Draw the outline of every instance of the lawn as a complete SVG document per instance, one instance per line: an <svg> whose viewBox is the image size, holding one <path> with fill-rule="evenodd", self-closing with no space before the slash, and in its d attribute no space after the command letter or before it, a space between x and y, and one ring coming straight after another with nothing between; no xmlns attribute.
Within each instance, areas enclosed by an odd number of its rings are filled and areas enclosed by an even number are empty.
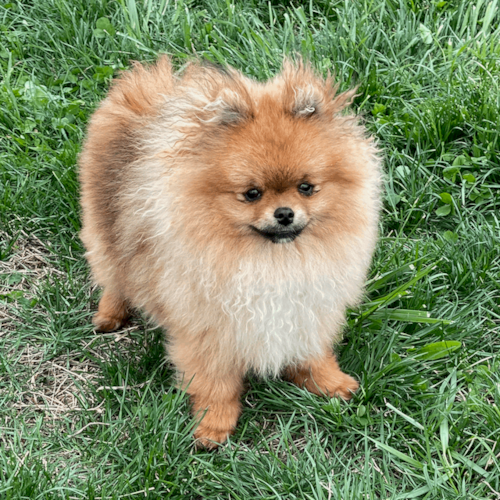
<svg viewBox="0 0 500 500"><path fill-rule="evenodd" d="M1 499L250 499L500 499L500 12L497 0L358 0L305 2L141 0L4 0L0 9L0 493ZM362 306L348 313L343 342L337 347L341 368L359 379L362 386L351 402L319 398L280 380L249 378L240 425L228 444L214 452L194 449L187 396L173 387L172 367L164 360L163 332L138 314L124 331L97 335L90 322L101 292L92 285L79 238L79 192L76 163L90 114L104 96L111 80L133 60L154 61L159 53L169 53L179 69L194 55L234 66L255 79L267 79L279 70L284 54L299 52L321 72L335 71L341 90L360 85L354 107L384 150L385 194L379 241Z"/></svg>

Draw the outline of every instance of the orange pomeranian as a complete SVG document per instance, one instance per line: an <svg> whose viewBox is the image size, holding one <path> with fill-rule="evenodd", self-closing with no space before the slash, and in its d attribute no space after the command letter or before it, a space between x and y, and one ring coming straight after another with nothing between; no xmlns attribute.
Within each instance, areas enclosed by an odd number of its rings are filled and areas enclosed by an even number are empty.
<svg viewBox="0 0 500 500"><path fill-rule="evenodd" d="M100 331L110 331L123 325L130 308L142 308L168 332L168 354L190 396L197 423L195 437L207 448L225 441L238 422L244 376L249 371L266 376L281 375L312 392L349 399L359 383L341 371L332 350L332 342L338 340L347 307L355 304L361 296L377 235L381 177L379 151L355 117L341 112L355 96L353 90L337 95L331 78L319 78L307 64L285 61L282 72L267 83L259 83L234 70L193 62L179 75L173 73L169 59L164 55L153 67L137 64L116 81L91 120L80 161L81 197L84 224L81 235L96 282L105 289L93 322Z"/></svg>

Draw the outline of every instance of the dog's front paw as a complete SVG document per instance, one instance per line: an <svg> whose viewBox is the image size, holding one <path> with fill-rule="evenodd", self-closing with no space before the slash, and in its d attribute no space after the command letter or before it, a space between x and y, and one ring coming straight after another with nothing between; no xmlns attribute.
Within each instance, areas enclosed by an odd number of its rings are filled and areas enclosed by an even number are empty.
<svg viewBox="0 0 500 500"><path fill-rule="evenodd" d="M326 395L330 397L340 397L346 400L351 399L352 395L359 387L359 383L352 377L346 374L341 371L335 358L332 354L329 353L323 357L298 366L288 368L285 372L285 376L292 382L300 387L302 387L315 394L320 395Z"/></svg>
<svg viewBox="0 0 500 500"><path fill-rule="evenodd" d="M342 372L342 376L334 379L331 384L325 383L324 387L320 387L321 391L325 394L331 397L340 397L345 400L350 400L359 387L359 382L352 377Z"/></svg>
<svg viewBox="0 0 500 500"><path fill-rule="evenodd" d="M220 445L224 443L227 439L233 432L235 428L225 429L214 429L207 425L203 425L203 422L201 422L196 430L194 434L196 441L196 446L210 450L215 449Z"/></svg>
<svg viewBox="0 0 500 500"><path fill-rule="evenodd" d="M226 441L228 437L234 432L238 419L241 410L239 400L234 399L229 401L213 403L204 410L200 408L195 413L196 420L199 422L194 433L197 446L209 449L214 449Z"/></svg>

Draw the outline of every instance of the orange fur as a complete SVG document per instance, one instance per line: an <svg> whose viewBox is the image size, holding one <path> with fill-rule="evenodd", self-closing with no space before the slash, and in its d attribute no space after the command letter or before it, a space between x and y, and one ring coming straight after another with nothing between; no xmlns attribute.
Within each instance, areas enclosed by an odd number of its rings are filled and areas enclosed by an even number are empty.
<svg viewBox="0 0 500 500"><path fill-rule="evenodd" d="M325 355L318 359L311 360L299 366L286 368L285 376L291 381L300 387L302 387L315 394L320 395L326 395L331 397L338 396L348 401L354 392L358 389L359 383L354 379L341 371L335 358L331 352L327 352Z"/></svg>
<svg viewBox="0 0 500 500"><path fill-rule="evenodd" d="M142 308L168 331L168 354L178 370L179 381L191 396L197 426L194 437L207 448L224 441L237 425L244 375L250 370L267 376L283 373L295 383L315 393L349 398L359 384L341 372L331 350L331 343L339 338L346 306L354 305L359 299L376 240L380 192L380 159L376 147L356 118L342 112L354 97L354 91L338 94L331 78L321 79L307 64L286 62L281 73L265 84L252 81L236 71L191 63L181 76L172 73L170 60L165 55L153 66L136 65L117 80L91 120L80 161L83 227L81 235L95 280L105 289L94 322L99 329L108 331L124 324L130 307ZM294 213L285 225L276 219L281 206ZM250 202L246 194L257 189L260 198ZM301 186L312 186L306 195Z"/></svg>
<svg viewBox="0 0 500 500"><path fill-rule="evenodd" d="M106 332L113 331L122 326L127 319L129 314L127 303L116 293L111 292L109 289L106 289L99 303L98 313L93 318L93 323L99 331Z"/></svg>

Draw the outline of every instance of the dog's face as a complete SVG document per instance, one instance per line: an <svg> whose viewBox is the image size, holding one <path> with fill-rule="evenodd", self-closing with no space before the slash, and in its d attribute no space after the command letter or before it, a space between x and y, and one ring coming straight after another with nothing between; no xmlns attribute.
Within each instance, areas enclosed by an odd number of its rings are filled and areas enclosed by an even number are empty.
<svg viewBox="0 0 500 500"><path fill-rule="evenodd" d="M327 194L334 188L331 184L333 171L330 171L327 159L321 149L321 139L316 132L299 130L303 125L284 120L280 123L267 127L262 123L253 124L240 132L237 139L230 145L236 148L230 156L235 163L223 167L225 182L228 192L221 196L221 208L226 214L227 221L244 237L254 240L259 243L265 240L277 244L288 244L313 232L317 226L327 225L331 215L333 199ZM307 139L309 144L307 148L302 147Z"/></svg>
<svg viewBox="0 0 500 500"><path fill-rule="evenodd" d="M250 212L250 221L246 224L258 234L274 243L289 243L299 236L308 225L310 221L310 212L307 208L305 200L301 200L297 193L309 197L317 192L318 187L305 179L298 181L291 179L288 185L276 190L269 187L262 187L254 186L242 194L237 195L239 200L256 206Z"/></svg>
<svg viewBox="0 0 500 500"><path fill-rule="evenodd" d="M213 151L210 156L211 166L197 181L196 197L209 215L206 221L220 239L229 238L242 240L249 245L274 244L288 245L307 240L317 244L325 237L363 225L363 219L359 217L358 196L360 181L360 172L356 165L356 158L349 158L349 150L340 138L334 139L329 128L325 130L321 123L309 123L284 116L277 120L274 116L270 119L264 118L243 126L226 136L219 152Z"/></svg>
<svg viewBox="0 0 500 500"><path fill-rule="evenodd" d="M244 96L235 91L226 95L225 99L235 99L223 116L231 119L229 123L215 123L214 118L207 117L201 128L207 131L200 142L200 155L189 177L188 202L185 211L188 218L183 224L191 226L191 236L201 242L217 242L233 247L238 244L243 251L263 245L293 245L307 242L312 245L331 244L331 237L341 240L346 231L352 234L366 229L366 212L363 201L367 182L363 164L371 160L368 141L359 134L350 119L337 115L345 103L335 104L326 90L314 88L311 82L295 82L292 76L286 75L264 87L252 86ZM299 91L301 87L312 88L305 100ZM350 97L341 95L345 101Z"/></svg>

